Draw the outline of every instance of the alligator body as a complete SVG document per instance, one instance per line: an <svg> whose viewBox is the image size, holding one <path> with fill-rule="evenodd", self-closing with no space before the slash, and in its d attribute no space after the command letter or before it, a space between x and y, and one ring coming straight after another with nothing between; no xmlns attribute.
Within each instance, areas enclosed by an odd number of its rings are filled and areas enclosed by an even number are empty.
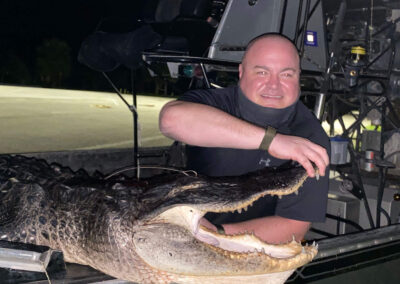
<svg viewBox="0 0 400 284"><path fill-rule="evenodd" d="M121 176L109 180L100 175L89 176L83 171L74 172L58 165L48 165L45 161L19 156L0 156L0 239L47 246L63 252L66 261L87 265L114 277L141 283L241 283L246 280L255 283L283 283L296 268L312 260L318 251L314 245L303 247L295 241L279 245L269 245L251 234L229 236L212 232L199 225L199 219L208 212L224 212L245 209L259 198L268 194L283 195L297 191L307 175L301 167L277 172L259 171L241 177L213 178L172 174L154 177L147 180L133 181Z"/></svg>

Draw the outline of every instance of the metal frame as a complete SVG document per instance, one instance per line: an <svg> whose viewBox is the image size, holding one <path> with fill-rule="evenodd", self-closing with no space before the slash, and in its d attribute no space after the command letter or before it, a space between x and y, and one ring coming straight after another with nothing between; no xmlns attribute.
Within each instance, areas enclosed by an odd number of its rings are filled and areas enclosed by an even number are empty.
<svg viewBox="0 0 400 284"><path fill-rule="evenodd" d="M341 236L322 240L318 242L319 250L318 254L312 262L302 267L298 268L292 276L288 279L286 283L304 283L304 281L310 281L327 277L345 272L349 270L354 270L371 265L384 262L393 259L398 259L400 255L399 247L400 249L400 224L390 226ZM386 255L378 252L383 249L389 252ZM340 266L341 260L348 259L343 266ZM349 265L348 263L350 259L355 260Z"/></svg>

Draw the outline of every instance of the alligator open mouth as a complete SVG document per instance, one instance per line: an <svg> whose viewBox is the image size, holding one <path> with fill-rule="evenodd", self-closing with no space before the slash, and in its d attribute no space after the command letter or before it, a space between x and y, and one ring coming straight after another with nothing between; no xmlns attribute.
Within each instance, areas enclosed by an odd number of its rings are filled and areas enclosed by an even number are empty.
<svg viewBox="0 0 400 284"><path fill-rule="evenodd" d="M190 200L188 190L196 195L197 203L186 202L183 198L179 199L178 188L173 196L182 202L171 206L147 223L147 232L151 231L151 234L139 233L141 241L135 243L138 254L151 266L182 277L186 281L186 277L198 277L204 280L214 276L213 281L229 276L230 282L235 276L238 281L245 276L259 277L261 282L272 273L284 272L287 278L293 270L311 261L318 251L315 244L304 246L294 240L284 244L267 244L252 233L246 233L235 235L220 234L200 225L200 220L207 212L215 212L219 213L232 211L243 212L258 199L266 195L284 195L297 192L307 176L305 172L295 168L293 171L275 175L273 182L275 186L267 185L263 191L259 183L265 182L264 178L249 179L245 182L246 186L230 182L228 186L225 182L212 183L212 187L219 187L217 196L213 196L208 192L207 202L201 202L201 198L209 188L210 184L204 184L198 183L184 189L186 198ZM162 236L160 241L149 241L150 235ZM223 187L230 188L227 192L220 194ZM180 255L178 263L176 256ZM286 178L280 179L285 174ZM231 188L235 188L234 193Z"/></svg>

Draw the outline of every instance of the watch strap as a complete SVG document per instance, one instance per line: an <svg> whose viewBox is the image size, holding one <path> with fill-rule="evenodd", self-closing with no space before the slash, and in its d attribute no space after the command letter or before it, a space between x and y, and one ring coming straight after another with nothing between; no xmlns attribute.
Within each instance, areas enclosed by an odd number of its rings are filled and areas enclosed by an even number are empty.
<svg viewBox="0 0 400 284"><path fill-rule="evenodd" d="M276 134L276 129L272 127L268 126L265 130L265 133L263 138L259 147L260 150L263 150L268 151L268 149L272 141Z"/></svg>

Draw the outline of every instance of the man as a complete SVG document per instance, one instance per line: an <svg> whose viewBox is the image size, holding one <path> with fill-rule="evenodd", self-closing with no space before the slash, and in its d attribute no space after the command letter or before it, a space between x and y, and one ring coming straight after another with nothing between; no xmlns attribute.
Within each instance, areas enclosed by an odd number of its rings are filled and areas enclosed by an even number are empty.
<svg viewBox="0 0 400 284"><path fill-rule="evenodd" d="M217 176L240 175L266 166L273 167L281 166L290 160L297 161L306 169L309 176L298 195L292 194L281 199L274 197L266 197L254 204L246 214L207 214L200 224L216 231L214 224L221 224L226 234L235 234L252 231L260 238L271 243L289 242L294 235L297 240L302 240L312 222L323 221L325 216L328 184L327 171L329 160L326 149L329 149L329 140L318 121L306 107L299 101L300 87L300 60L296 48L290 40L278 34L265 34L251 41L239 66L239 86L223 89L190 91L178 100L165 105L160 114L160 129L165 136L187 143L188 167L206 175ZM316 164L322 177L317 182L312 164Z"/></svg>

